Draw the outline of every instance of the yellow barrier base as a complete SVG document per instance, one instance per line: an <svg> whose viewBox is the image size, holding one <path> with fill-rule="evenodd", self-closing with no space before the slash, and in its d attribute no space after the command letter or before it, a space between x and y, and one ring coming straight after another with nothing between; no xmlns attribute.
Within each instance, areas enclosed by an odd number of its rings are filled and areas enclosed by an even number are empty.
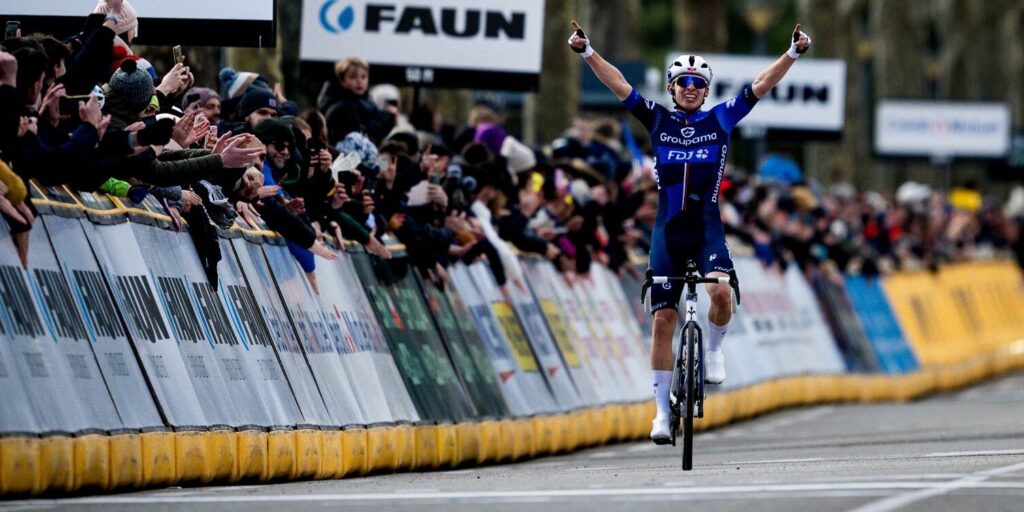
<svg viewBox="0 0 1024 512"><path fill-rule="evenodd" d="M360 428L350 428L342 431L342 458L343 464L342 476L358 476L365 475L369 469L368 465L367 446L367 433L366 429Z"/></svg>
<svg viewBox="0 0 1024 512"><path fill-rule="evenodd" d="M206 477L210 482L224 482L233 481L238 471L236 466L238 459L238 453L237 438L234 431L226 430L214 430L205 434L208 450Z"/></svg>
<svg viewBox="0 0 1024 512"><path fill-rule="evenodd" d="M464 422L455 425L457 440L457 449L452 462L453 467L476 463L480 459L481 446L481 427L480 423L474 422Z"/></svg>
<svg viewBox="0 0 1024 512"><path fill-rule="evenodd" d="M237 452L236 474L232 476L232 481L260 481L269 479L268 444L268 433L263 431L249 430L235 433Z"/></svg>
<svg viewBox="0 0 1024 512"><path fill-rule="evenodd" d="M143 483L143 450L141 434L117 434L109 437L110 467L110 488L115 489L128 489L141 487Z"/></svg>
<svg viewBox="0 0 1024 512"><path fill-rule="evenodd" d="M272 481L288 478L295 470L297 456L296 453L296 432L291 430L276 430L268 433L268 470L265 476L265 480Z"/></svg>
<svg viewBox="0 0 1024 512"><path fill-rule="evenodd" d="M384 471L426 469L524 459L624 439L644 439L655 407L648 401L634 404L617 404L553 415L452 424L402 425L327 431L316 430L172 432L149 432L138 434L59 436L15 436L0 438L0 496L32 495L216 482L349 477ZM930 366L914 373L899 375L821 375L788 377L711 395L706 401L705 417L697 421L697 429L706 430L782 408L812 403L901 401L918 398L927 394L964 387L1001 374L1024 369L1024 346L992 353L955 365Z"/></svg>
<svg viewBox="0 0 1024 512"><path fill-rule="evenodd" d="M203 483L209 481L207 474L207 461L209 457L209 449L206 439L207 433L203 432L184 431L174 433L175 481L179 483Z"/></svg>
<svg viewBox="0 0 1024 512"><path fill-rule="evenodd" d="M106 490L110 489L109 483L110 479L110 460L109 439L107 435L90 434L73 438L72 444L74 449L74 489L83 490Z"/></svg>
<svg viewBox="0 0 1024 512"><path fill-rule="evenodd" d="M148 432L140 435L142 453L141 457L142 471L142 486L166 486L178 481L176 470L176 450L175 435L170 432Z"/></svg>
<svg viewBox="0 0 1024 512"><path fill-rule="evenodd" d="M38 469L37 492L50 492L55 493L70 492L76 489L75 474L75 447L73 438L62 436L48 436L37 441L38 447ZM97 468L89 468L91 481L96 480ZM99 487L97 484L91 487Z"/></svg>
<svg viewBox="0 0 1024 512"><path fill-rule="evenodd" d="M315 477L317 479L328 479L341 478L344 472L343 457L343 435L341 430L324 430L321 436L321 449L320 467Z"/></svg>
<svg viewBox="0 0 1024 512"><path fill-rule="evenodd" d="M429 424L422 424L414 426L415 464L415 468L421 470L435 469L439 467L438 444L438 439L437 426Z"/></svg>
<svg viewBox="0 0 1024 512"><path fill-rule="evenodd" d="M7 437L0 439L0 496L36 494L44 491L41 473L40 439L33 437Z"/></svg>

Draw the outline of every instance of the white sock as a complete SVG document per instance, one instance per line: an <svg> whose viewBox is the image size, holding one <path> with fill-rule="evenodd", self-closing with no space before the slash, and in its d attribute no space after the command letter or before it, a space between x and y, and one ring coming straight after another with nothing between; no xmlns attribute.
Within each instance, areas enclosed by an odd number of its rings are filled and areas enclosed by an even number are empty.
<svg viewBox="0 0 1024 512"><path fill-rule="evenodd" d="M654 392L657 409L658 414L668 414L670 409L669 398L673 371L653 370L654 382Z"/></svg>
<svg viewBox="0 0 1024 512"><path fill-rule="evenodd" d="M714 351L720 351L725 334L726 335L728 328L728 323L720 327L709 320L708 324L709 326L709 332L707 350Z"/></svg>

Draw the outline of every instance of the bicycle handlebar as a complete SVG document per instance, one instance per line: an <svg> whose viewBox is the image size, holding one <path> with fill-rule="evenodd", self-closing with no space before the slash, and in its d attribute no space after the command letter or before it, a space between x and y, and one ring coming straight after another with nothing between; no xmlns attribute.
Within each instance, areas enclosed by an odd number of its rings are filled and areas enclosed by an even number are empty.
<svg viewBox="0 0 1024 512"><path fill-rule="evenodd" d="M673 281L686 281L693 277L681 276L676 277L662 276L653 276L652 270L648 269L642 286L641 297L641 303L645 302L647 291L654 284L664 284ZM740 291L738 277L734 271L731 271L729 277L701 278L696 278L695 282L699 284L711 283L716 284L725 284L730 285L734 292L737 306L741 304Z"/></svg>
<svg viewBox="0 0 1024 512"><path fill-rule="evenodd" d="M731 284L731 277L717 277L715 278L698 278L695 282L699 284L709 283L718 284ZM687 277L652 276L651 284L664 284L673 281L685 281Z"/></svg>

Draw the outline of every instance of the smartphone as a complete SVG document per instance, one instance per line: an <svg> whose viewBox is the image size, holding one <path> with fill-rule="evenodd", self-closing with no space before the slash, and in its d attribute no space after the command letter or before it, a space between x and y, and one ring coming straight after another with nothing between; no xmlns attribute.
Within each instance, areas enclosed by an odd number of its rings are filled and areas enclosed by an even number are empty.
<svg viewBox="0 0 1024 512"><path fill-rule="evenodd" d="M173 59L175 64L184 64L185 58L183 54L181 45L177 45L172 48L173 55Z"/></svg>
<svg viewBox="0 0 1024 512"><path fill-rule="evenodd" d="M375 178L365 178L363 188L368 191L371 197L376 197L378 192L379 179Z"/></svg>
<svg viewBox="0 0 1024 512"><path fill-rule="evenodd" d="M194 93L186 96L186 106L190 107L201 99L201 95L198 93ZM203 105L200 105L199 108L202 109Z"/></svg>
<svg viewBox="0 0 1024 512"><path fill-rule="evenodd" d="M5 29L5 34L4 39L10 39L20 37L21 34L20 23L19 21L7 21Z"/></svg>
<svg viewBox="0 0 1024 512"><path fill-rule="evenodd" d="M60 115L67 115L77 117L78 115L79 102L88 102L90 99L90 95L79 95L75 96L67 96L60 99L58 107Z"/></svg>
<svg viewBox="0 0 1024 512"><path fill-rule="evenodd" d="M439 185L441 181L441 176L437 174L431 174L429 177L429 182L430 184Z"/></svg>
<svg viewBox="0 0 1024 512"><path fill-rule="evenodd" d="M146 116L141 119L141 120L144 124L146 128L153 126L156 122L157 121L156 116Z"/></svg>

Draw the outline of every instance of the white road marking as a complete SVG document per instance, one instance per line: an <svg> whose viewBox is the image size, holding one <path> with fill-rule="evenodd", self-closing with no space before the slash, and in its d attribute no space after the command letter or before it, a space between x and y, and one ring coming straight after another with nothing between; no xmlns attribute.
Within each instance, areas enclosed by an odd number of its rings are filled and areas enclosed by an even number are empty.
<svg viewBox="0 0 1024 512"><path fill-rule="evenodd" d="M977 456L1000 455L1024 455L1024 449L1009 449L1007 450L972 451L950 452L943 452L927 454L925 457L956 457Z"/></svg>
<svg viewBox="0 0 1024 512"><path fill-rule="evenodd" d="M975 473L960 479L948 482L933 484L927 488L904 494L900 494L882 499L851 510L851 512L888 512L908 505L915 502L942 495L961 489L987 487L995 485L1006 484L1001 482L984 482L991 477L1024 469L1024 463L1013 465Z"/></svg>
<svg viewBox="0 0 1024 512"><path fill-rule="evenodd" d="M896 506L959 489L971 488L982 489L1009 489L1024 490L1024 482L985 482L988 477L1024 468L1024 463L996 470L974 474L964 479L946 483L877 481L869 482L746 485L676 488L580 489L426 492L395 493L307 494L217 496L183 496L144 495L71 498L59 500L29 500L4 502L8 506L130 505L226 503L251 503L341 501L347 502L370 501L461 500L548 500L560 498L580 498L659 495L665 496L719 495L760 494L902 490L913 490L914 492L897 496L901 500ZM885 507L871 506L857 511L881 512L895 508L888 505L890 499L875 502Z"/></svg>
<svg viewBox="0 0 1024 512"><path fill-rule="evenodd" d="M652 443L644 443L646 444L641 444L634 446L628 448L627 451L632 453L650 451L658 449L660 446Z"/></svg>
<svg viewBox="0 0 1024 512"><path fill-rule="evenodd" d="M603 452L599 452L595 453L589 455L589 458L598 459L619 457L621 455L617 452L613 451L607 451Z"/></svg>

